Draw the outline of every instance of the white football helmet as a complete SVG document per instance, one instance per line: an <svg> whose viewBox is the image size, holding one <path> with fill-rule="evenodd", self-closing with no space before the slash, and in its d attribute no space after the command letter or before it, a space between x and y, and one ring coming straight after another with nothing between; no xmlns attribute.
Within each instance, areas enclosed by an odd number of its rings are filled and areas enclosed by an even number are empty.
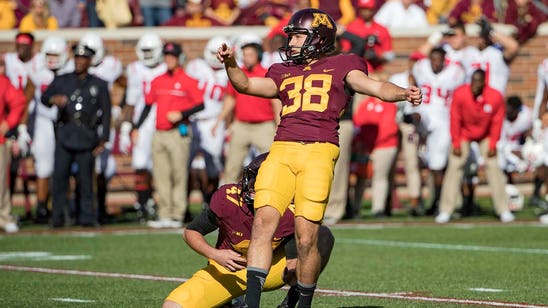
<svg viewBox="0 0 548 308"><path fill-rule="evenodd" d="M44 56L48 69L53 70L57 70L62 68L66 64L68 57L68 48L67 41L63 37L57 36L48 36L44 41L41 47L41 52Z"/></svg>
<svg viewBox="0 0 548 308"><path fill-rule="evenodd" d="M224 65L217 59L216 55L218 50L220 46L224 43L228 45L228 40L226 37L220 36L215 36L208 41L205 47L203 56L206 61L211 67L215 69L219 69L223 68Z"/></svg>
<svg viewBox="0 0 548 308"><path fill-rule="evenodd" d="M522 148L522 155L523 159L527 161L531 166L535 168L541 166L544 162L544 153L543 144L536 142L531 138L527 138Z"/></svg>
<svg viewBox="0 0 548 308"><path fill-rule="evenodd" d="M162 60L162 51L163 45L162 41L158 35L154 33L145 33L139 40L136 47L136 53L138 58L141 63L148 67L153 67L159 64Z"/></svg>
<svg viewBox="0 0 548 308"><path fill-rule="evenodd" d="M261 46L262 46L262 39L259 35L252 33L245 33L241 35L236 35L232 37L233 44L235 53L236 54L236 58L238 61L242 61L243 57L243 53L241 47L248 44L257 44Z"/></svg>
<svg viewBox="0 0 548 308"><path fill-rule="evenodd" d="M95 51L95 55L92 58L91 65L96 66L101 63L105 55L105 51L103 41L99 35L93 32L88 32L80 39L79 43L88 47Z"/></svg>

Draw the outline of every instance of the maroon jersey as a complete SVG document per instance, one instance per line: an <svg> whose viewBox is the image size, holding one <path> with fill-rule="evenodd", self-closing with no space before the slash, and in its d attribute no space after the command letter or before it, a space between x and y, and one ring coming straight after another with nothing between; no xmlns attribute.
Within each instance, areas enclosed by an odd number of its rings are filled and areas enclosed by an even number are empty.
<svg viewBox="0 0 548 308"><path fill-rule="evenodd" d="M216 245L217 249L232 249L246 256L251 237L251 233L253 220L253 216L245 204L240 198L240 186L235 184L227 184L220 187L213 195L210 204L210 208L217 218L217 224L219 228L219 233ZM273 249L279 246L284 238L294 234L294 215L290 206L281 218L277 229L274 234L272 245Z"/></svg>
<svg viewBox="0 0 548 308"><path fill-rule="evenodd" d="M278 95L282 102L281 122L278 127L274 141L319 142L327 142L338 145L338 121L345 108L352 98L353 91L347 87L345 80L348 73L353 70L360 70L367 74L367 67L363 59L353 54L341 54L323 58L312 64L301 64L285 63L273 64L265 76L274 80L278 88Z"/></svg>

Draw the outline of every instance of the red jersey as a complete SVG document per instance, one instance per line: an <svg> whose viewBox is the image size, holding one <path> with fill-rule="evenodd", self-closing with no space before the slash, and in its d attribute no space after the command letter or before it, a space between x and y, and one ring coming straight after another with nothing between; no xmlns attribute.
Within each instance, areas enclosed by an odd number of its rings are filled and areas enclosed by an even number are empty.
<svg viewBox="0 0 548 308"><path fill-rule="evenodd" d="M150 90L145 97L145 101L147 105L156 104L156 129L161 130L169 130L175 127L167 118L167 113L171 111L178 111L183 112L203 103L203 90L199 89L197 80L193 79L186 74L182 68L177 68L173 73L167 72L155 78L151 83Z"/></svg>
<svg viewBox="0 0 548 308"><path fill-rule="evenodd" d="M338 122L341 115L354 94L346 85L346 76L350 71L359 70L367 74L367 68L362 58L352 54L341 54L322 58L311 64L278 63L271 66L266 76L274 80L278 88L278 95L282 103L281 119L274 141L319 142L327 142L338 145Z"/></svg>
<svg viewBox="0 0 548 308"><path fill-rule="evenodd" d="M235 119L244 122L257 123L274 120L274 113L271 99L262 98L254 96L239 93L234 88L230 82L227 88L227 93L235 98L236 102L235 109ZM267 70L260 65L256 65L251 71L244 67L241 68L248 77L264 77Z"/></svg>
<svg viewBox="0 0 548 308"><path fill-rule="evenodd" d="M25 109L26 105L26 100L24 95L22 91L15 88L7 77L0 75L0 123L6 121L10 129L15 128L19 123L21 119ZM0 135L0 144L4 144L6 140L5 135Z"/></svg>
<svg viewBox="0 0 548 308"><path fill-rule="evenodd" d="M283 29L288 23L291 17L291 15L287 15L289 16L286 16L279 21L278 24L273 27L267 35L267 38L270 39L274 38L277 35L282 35L286 37L287 37L287 35L284 31Z"/></svg>
<svg viewBox="0 0 548 308"><path fill-rule="evenodd" d="M489 137L489 149L494 151L501 134L502 125L505 117L505 106L504 99L500 92L488 86L485 87L482 94L475 100L469 83L458 88L454 91L450 114L450 129L453 148L460 148L461 141L479 141Z"/></svg>
<svg viewBox="0 0 548 308"><path fill-rule="evenodd" d="M367 36L371 35L375 35L378 39L379 43L374 45L373 48L378 56L382 56L384 53L393 51L392 43L392 39L389 32L386 27L373 21L368 23L366 23L362 18L357 18L348 25L346 29L349 32L363 38L365 40ZM342 39L341 42L341 48L343 52L347 52L351 50L351 45L349 41ZM372 64L368 62L368 68L370 71L382 69L382 65L377 65L373 66Z"/></svg>
<svg viewBox="0 0 548 308"><path fill-rule="evenodd" d="M249 210L244 202L240 198L240 186L236 184L227 184L220 187L213 195L210 204L210 208L217 218L217 224L219 228L219 233L215 247L219 249L232 249L246 256L251 237L251 233L253 221L253 215ZM294 214L290 206L281 218L273 237L272 244L273 249L279 246L282 242L284 238L294 234Z"/></svg>
<svg viewBox="0 0 548 308"><path fill-rule="evenodd" d="M396 114L398 109L397 104L384 102L374 97L368 97L361 103L353 117L354 125L360 129L357 139L363 146L363 150L367 153L371 153L374 149L383 148L398 147L399 138L398 134L399 128L396 119Z"/></svg>

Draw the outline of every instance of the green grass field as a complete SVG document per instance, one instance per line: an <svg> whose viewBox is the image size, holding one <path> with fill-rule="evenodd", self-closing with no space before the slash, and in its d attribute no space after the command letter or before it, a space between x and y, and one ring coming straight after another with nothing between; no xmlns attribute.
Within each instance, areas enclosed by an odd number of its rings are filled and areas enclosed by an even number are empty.
<svg viewBox="0 0 548 308"><path fill-rule="evenodd" d="M483 216L479 218L462 220L441 226L432 223L432 218L411 219L403 215L379 221L368 218L338 225L332 228L336 241L331 260L321 277L313 304L317 307L477 307L483 306L506 307L548 307L548 227L538 224L531 213L523 212L518 215L518 222L505 225L498 223L494 217ZM156 232L136 224L126 223L104 227L99 231L77 228L53 232L44 227L24 227L20 233L13 235L0 235L0 307L159 307L167 294L180 283L181 279L190 277L193 272L205 265L205 260L187 247L181 238L181 230ZM285 295L285 290L263 293L262 307L275 307ZM212 235L207 238L212 241L216 236Z"/></svg>

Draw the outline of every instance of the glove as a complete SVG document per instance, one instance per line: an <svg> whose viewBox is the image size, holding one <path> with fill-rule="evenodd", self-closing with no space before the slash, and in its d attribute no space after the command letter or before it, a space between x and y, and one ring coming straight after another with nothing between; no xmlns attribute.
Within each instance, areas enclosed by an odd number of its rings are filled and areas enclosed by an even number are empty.
<svg viewBox="0 0 548 308"><path fill-rule="evenodd" d="M130 122L126 121L125 121L123 122L122 122L120 127L119 144L119 151L124 154L128 154L131 148L131 139L130 134L133 126Z"/></svg>
<svg viewBox="0 0 548 308"><path fill-rule="evenodd" d="M429 36L427 40L429 44L434 45L432 46L437 46L441 41L443 37L443 36L442 32L438 31L435 31Z"/></svg>
<svg viewBox="0 0 548 308"><path fill-rule="evenodd" d="M485 16L482 16L478 21L477 23L480 27L480 37L484 38L485 39L489 39L492 31L493 30L489 22Z"/></svg>
<svg viewBox="0 0 548 308"><path fill-rule="evenodd" d="M29 146L32 140L28 132L27 126L24 124L20 124L17 129L18 135L17 142L22 156L26 156L29 152Z"/></svg>

